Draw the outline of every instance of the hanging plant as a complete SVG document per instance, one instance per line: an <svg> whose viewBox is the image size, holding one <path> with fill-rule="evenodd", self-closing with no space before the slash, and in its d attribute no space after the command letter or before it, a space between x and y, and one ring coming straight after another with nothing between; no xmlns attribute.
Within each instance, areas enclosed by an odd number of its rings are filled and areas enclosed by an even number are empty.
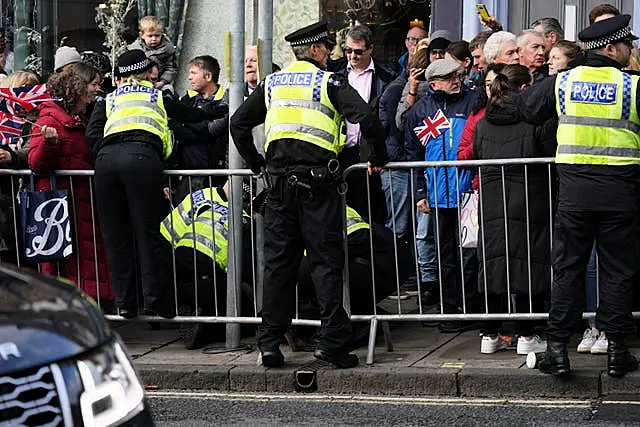
<svg viewBox="0 0 640 427"><path fill-rule="evenodd" d="M123 36L127 29L126 20L127 16L137 4L137 0L109 0L101 4L96 9L96 16L95 20L98 26L105 34L105 40L103 44L107 49L105 53L109 58L112 66L111 75L113 77L118 56L127 50L127 44Z"/></svg>

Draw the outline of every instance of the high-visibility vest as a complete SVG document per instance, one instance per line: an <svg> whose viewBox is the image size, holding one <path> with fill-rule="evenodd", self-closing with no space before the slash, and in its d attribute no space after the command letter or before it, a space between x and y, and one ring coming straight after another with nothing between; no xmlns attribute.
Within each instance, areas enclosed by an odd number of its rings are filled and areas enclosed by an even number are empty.
<svg viewBox="0 0 640 427"><path fill-rule="evenodd" d="M347 232L347 236L354 232L361 229L369 229L370 227L368 223L351 207L347 206L346 208Z"/></svg>
<svg viewBox="0 0 640 427"><path fill-rule="evenodd" d="M327 89L329 80L332 73L321 70L309 62L305 61L296 61L283 70L269 75L265 80L265 104L267 108L267 113L265 121L265 129L266 141L264 147L265 153L272 141L282 139L295 139L313 144L337 154L343 149L346 136L342 131L344 124L343 116L338 112L329 99Z"/></svg>
<svg viewBox="0 0 640 427"><path fill-rule="evenodd" d="M214 260L222 270L227 271L229 223L228 218L230 211L228 202L222 199L215 188L198 190L187 196L162 222L160 226L161 233L175 248L182 247L194 248ZM248 215L244 214L244 220L250 219Z"/></svg>
<svg viewBox="0 0 640 427"><path fill-rule="evenodd" d="M214 101L218 101L222 99L226 91L225 87L219 86L218 85L218 89L215 94L213 99ZM189 89L186 94L188 98L192 98L196 97L199 93L195 90Z"/></svg>
<svg viewBox="0 0 640 427"><path fill-rule="evenodd" d="M562 73L556 79L556 107L559 119L557 134L558 147L556 157L556 163L569 164L614 165L631 165L640 163L640 120L636 106L636 93L639 77L630 75L612 67L594 67L580 66Z"/></svg>
<svg viewBox="0 0 640 427"><path fill-rule="evenodd" d="M172 150L172 141L168 123L167 113L164 107L162 95L150 82L142 81L137 84L125 84L106 96L106 109L107 121L104 128L105 137L121 132L135 130L142 130L158 136L162 142L164 159L168 158Z"/></svg>

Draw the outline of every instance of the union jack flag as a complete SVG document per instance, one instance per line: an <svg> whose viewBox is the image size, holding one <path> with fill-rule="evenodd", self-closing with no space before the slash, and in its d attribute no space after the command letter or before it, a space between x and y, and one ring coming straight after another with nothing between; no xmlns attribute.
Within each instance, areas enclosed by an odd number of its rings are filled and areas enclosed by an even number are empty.
<svg viewBox="0 0 640 427"><path fill-rule="evenodd" d="M0 145L7 145L11 143L13 139L20 138L22 131L22 127L26 121L17 117L10 116L5 113L0 112Z"/></svg>
<svg viewBox="0 0 640 427"><path fill-rule="evenodd" d="M450 128L450 123L440 108L433 117L434 118L426 117L418 126L413 129L423 146L426 146L430 138L436 138L441 135L442 131Z"/></svg>
<svg viewBox="0 0 640 427"><path fill-rule="evenodd" d="M3 111L12 115L22 111L30 111L37 107L39 104L48 101L55 101L56 99L51 97L48 92L45 84L38 84L40 85L18 87L16 88L0 88L0 111Z"/></svg>

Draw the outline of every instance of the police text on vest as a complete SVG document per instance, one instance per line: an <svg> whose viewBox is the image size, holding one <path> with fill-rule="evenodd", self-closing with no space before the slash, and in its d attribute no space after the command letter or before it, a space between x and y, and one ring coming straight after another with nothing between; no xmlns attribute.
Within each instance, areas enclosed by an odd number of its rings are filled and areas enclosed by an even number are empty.
<svg viewBox="0 0 640 427"><path fill-rule="evenodd" d="M571 84L571 95L570 100L573 102L602 104L615 104L617 97L617 83L607 83L585 82L576 81Z"/></svg>
<svg viewBox="0 0 640 427"><path fill-rule="evenodd" d="M269 83L273 86L311 86L312 83L313 73L307 72L292 72L290 73L283 72L274 74Z"/></svg>

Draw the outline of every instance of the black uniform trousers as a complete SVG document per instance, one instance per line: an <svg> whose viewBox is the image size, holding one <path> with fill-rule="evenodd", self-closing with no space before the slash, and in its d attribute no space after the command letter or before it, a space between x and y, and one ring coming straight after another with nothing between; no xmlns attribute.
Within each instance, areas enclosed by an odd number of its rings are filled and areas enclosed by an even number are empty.
<svg viewBox="0 0 640 427"><path fill-rule="evenodd" d="M150 144L134 141L104 146L97 155L95 167L95 177L96 195L99 219L107 251L108 262L117 304L120 308L137 310L136 262L139 262L144 300L144 309L152 309L156 303L164 305L170 301L171 288L168 264L170 247L160 233L159 225L164 216L165 204L163 193L163 166L158 152ZM138 250L137 258L134 247Z"/></svg>
<svg viewBox="0 0 640 427"><path fill-rule="evenodd" d="M548 339L566 343L581 321L585 298L585 273L595 238L600 272L599 294L600 298L596 316L596 324L599 330L606 332L607 336L616 339L623 339L635 331L632 315L633 295L634 282L637 278L639 243L637 237L637 212L589 211L571 211L559 209L556 215L553 240L553 280L548 327L546 333Z"/></svg>
<svg viewBox="0 0 640 427"><path fill-rule="evenodd" d="M265 262L262 319L258 334L258 344L261 351L272 350L285 341L284 334L290 328L296 305L296 285L303 252L306 251L320 311L321 327L319 333L318 348L329 351L343 351L351 336L351 324L343 305L343 272L344 256L343 243L342 204L335 185L313 183L310 192L300 187L290 188L287 175L272 176L272 191L265 210L264 225L264 254Z"/></svg>

